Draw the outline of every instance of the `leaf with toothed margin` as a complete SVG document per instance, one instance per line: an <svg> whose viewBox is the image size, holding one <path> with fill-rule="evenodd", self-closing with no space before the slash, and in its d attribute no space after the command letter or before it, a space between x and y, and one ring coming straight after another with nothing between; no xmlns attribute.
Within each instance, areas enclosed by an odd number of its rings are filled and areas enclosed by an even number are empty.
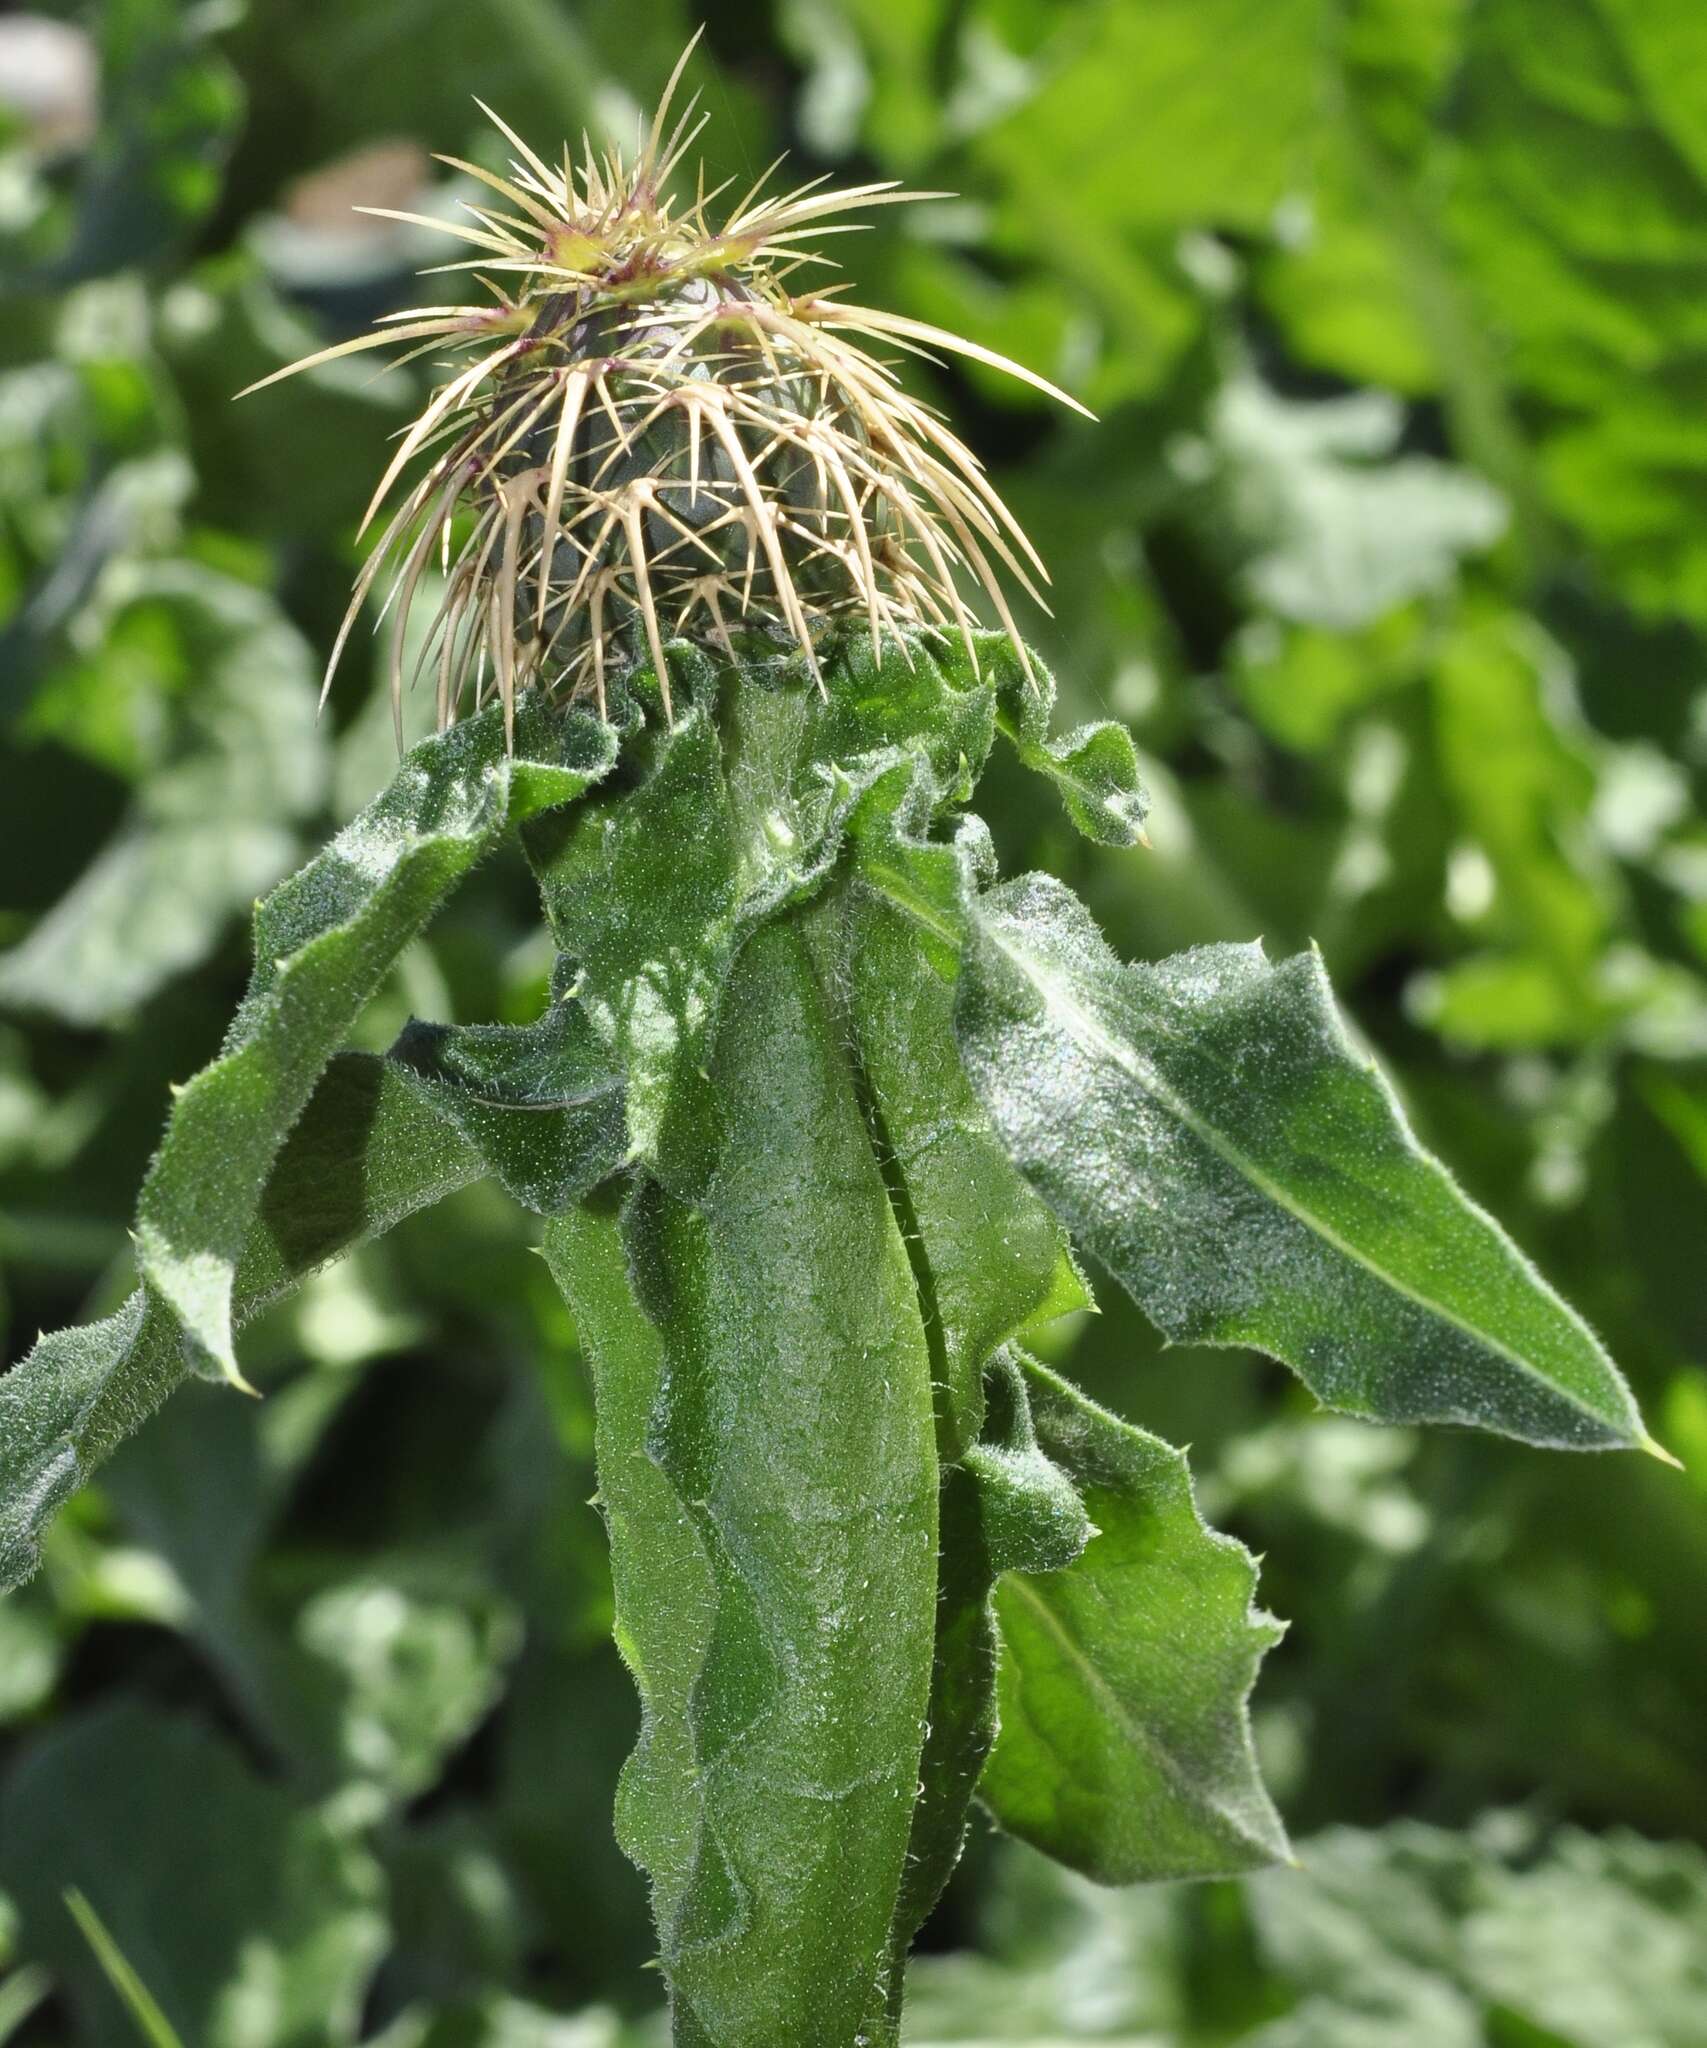
<svg viewBox="0 0 1707 2048"><path fill-rule="evenodd" d="M703 1545L665 1473L649 1453L649 1429L666 1371L663 1337L636 1295L627 1244L635 1234L622 1215L624 1201L657 1200L655 1184L612 1186L546 1224L541 1242L545 1260L570 1309L593 1376L598 1499L609 1539L614 1599L614 1637L640 1694L640 1735L619 1779L614 1820L622 1851L650 1878L654 1916L661 1930L676 1927L694 1871L701 1824L693 1708L696 1680L705 1659L717 1593Z"/></svg>
<svg viewBox="0 0 1707 2048"><path fill-rule="evenodd" d="M623 1086L573 988L573 964L559 958L545 1015L532 1025L449 1027L412 1021L392 1047L389 1057L409 1069L419 1085L475 1146L508 1193L525 1206L543 1215L558 1214L621 1166L627 1145Z"/></svg>
<svg viewBox="0 0 1707 2048"><path fill-rule="evenodd" d="M153 1296L170 1307L183 1329L193 1365L243 1385L233 1349L232 1312L236 1265L274 1159L319 1076L397 956L459 881L511 825L578 795L610 770L615 734L582 715L558 716L531 699L520 707L514 753L507 751L497 706L412 749L389 788L317 857L262 901L255 913L255 963L249 988L218 1057L176 1094L171 1118L140 1195L136 1235L141 1276Z"/></svg>
<svg viewBox="0 0 1707 2048"><path fill-rule="evenodd" d="M930 1351L941 1481L942 1561L930 1707L907 1868L893 1933L892 1999L898 1998L906 1954L961 1855L975 1785L994 1733L994 1640L990 1598L995 1570L1024 1561L1006 1507L1028 1501L1041 1512L1076 1506L1070 1488L1036 1452L1015 1370L994 1355L1014 1333L1091 1303L1058 1221L1014 1168L966 1077L952 1030L968 878L994 865L986 833L977 819L961 818L950 843L929 841L935 793L926 763L896 762L863 796L850 819L852 854L845 885L833 890L811 928L825 986L836 992L863 1110L910 1260ZM1081 1515L1066 1556L1083 1545Z"/></svg>
<svg viewBox="0 0 1707 2048"><path fill-rule="evenodd" d="M973 676L965 652L925 636L887 645L879 662L861 637L847 636L825 656L823 692L798 662L767 668L716 663L702 650L679 644L669 654L678 689L674 724L655 723L632 748L632 769L579 811L543 818L524 835L559 949L575 962L581 996L613 1067L624 1079L630 1156L684 1196L699 1190L713 1169L722 1134L704 1073L731 964L749 931L825 886L864 792L894 766L923 763L936 804L966 795L987 754L994 729L994 689ZM649 671L628 683L641 696L653 692Z"/></svg>
<svg viewBox="0 0 1707 2048"><path fill-rule="evenodd" d="M706 661L676 664L693 693L671 727L648 733L635 744L643 778L637 787L617 785L591 804L541 818L524 835L557 947L575 963L581 996L603 1057L624 1083L627 1153L679 1186L693 1185L708 1169L718 1142L716 1111L704 1079L704 1066L735 944L742 880L726 791L721 736L711 717Z"/></svg>
<svg viewBox="0 0 1707 2048"><path fill-rule="evenodd" d="M475 1148L402 1069L371 1055L344 1055L333 1061L276 1162L237 1269L233 1319L241 1324L333 1256L481 1176L486 1169ZM0 1590L18 1584L36 1569L43 1529L62 1505L187 1376L188 1368L177 1321L160 1297L140 1287L111 1318L44 1337L0 1382Z"/></svg>
<svg viewBox="0 0 1707 2048"><path fill-rule="evenodd" d="M620 1107L608 1074L584 1057L591 1033L560 991L546 1020L521 1029L409 1027L387 1058L349 1054L334 1059L276 1160L236 1270L232 1318L239 1327L329 1260L490 1172L522 1200L550 1211L577 1199L612 1171L620 1156ZM160 1298L140 1288L113 1317L47 1337L0 1382L0 1591L32 1574L46 1522L185 1377L188 1369L175 1319ZM524 1076L517 1069L538 1055L543 1070Z"/></svg>
<svg viewBox="0 0 1707 2048"><path fill-rule="evenodd" d="M970 876L993 870L994 856L981 820L962 818L951 842L929 841L933 791L919 764L900 762L873 785L854 812L849 883L832 901L833 965L824 978L840 992L867 1119L906 1236L932 1347L940 1456L951 1463L980 1433L983 1368L1001 1344L1032 1323L1092 1305L1060 1223L1014 1167L965 1073L954 1035L954 1005Z"/></svg>
<svg viewBox="0 0 1707 2048"><path fill-rule="evenodd" d="M1649 1447L1631 1392L1596 1338L1412 1136L1393 1093L1371 1062L1352 1051L1315 952L1272 964L1257 945L1203 947L1157 965L1121 966L1073 895L1053 879L1033 874L975 900L958 1001L957 1031L970 1074L1015 1161L1083 1245L1107 1264L1170 1339L1255 1346L1285 1361L1327 1406L1380 1421L1459 1421L1560 1448Z"/></svg>
<svg viewBox="0 0 1707 2048"><path fill-rule="evenodd" d="M1053 739L1048 730L1056 693L1053 677L1031 656L1035 676L1026 677L1011 647L1004 644L990 651L999 673L998 726L1026 767L1053 782L1073 826L1097 844L1120 848L1146 843L1143 828L1149 805L1139 774L1136 749L1128 729L1113 721L1092 722Z"/></svg>
<svg viewBox="0 0 1707 2048"><path fill-rule="evenodd" d="M978 1792L1002 1828L1104 1884L1231 1876L1288 1858L1285 1832L1259 1777L1246 1708L1260 1659L1282 1630L1253 1606L1256 1565L1239 1543L1208 1530L1198 1516L1184 1454L1107 1413L1029 1358L1023 1368L1039 1452L1076 1486L1095 1532L1082 1554L1059 1570L1023 1564L1005 1573L997 1588L999 1734Z"/></svg>

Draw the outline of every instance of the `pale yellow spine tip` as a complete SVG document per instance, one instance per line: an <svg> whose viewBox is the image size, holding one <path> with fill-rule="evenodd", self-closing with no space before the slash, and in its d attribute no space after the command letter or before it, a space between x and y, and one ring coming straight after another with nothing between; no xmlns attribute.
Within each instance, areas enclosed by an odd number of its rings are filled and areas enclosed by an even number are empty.
<svg viewBox="0 0 1707 2048"><path fill-rule="evenodd" d="M217 1361L222 1381L239 1393L259 1401L262 1397L260 1391L246 1378L234 1357L229 1355Z"/></svg>
<svg viewBox="0 0 1707 2048"><path fill-rule="evenodd" d="M1636 1447L1665 1465L1681 1471L1688 1470L1684 1462L1669 1451L1650 1435L1644 1435L1638 1442Z"/></svg>

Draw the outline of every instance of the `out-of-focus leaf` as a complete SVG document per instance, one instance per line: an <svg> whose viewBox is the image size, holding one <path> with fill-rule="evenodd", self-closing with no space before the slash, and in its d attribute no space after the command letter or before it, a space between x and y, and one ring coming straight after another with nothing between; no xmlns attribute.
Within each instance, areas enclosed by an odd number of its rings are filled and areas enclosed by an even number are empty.
<svg viewBox="0 0 1707 2048"><path fill-rule="evenodd" d="M1617 899L1610 863L1589 832L1596 769L1560 702L1562 657L1519 621L1498 618L1460 628L1440 651L1433 678L1440 765L1463 828L1489 861L1495 884L1490 913L1495 929L1513 950L1492 958L1474 957L1447 970L1430 999L1430 1019L1447 1034L1471 1044L1573 1042L1604 1029L1617 1006L1598 971L1613 930Z"/></svg>
<svg viewBox="0 0 1707 2048"><path fill-rule="evenodd" d="M1187 476L1207 460L1206 498L1214 543L1224 549L1232 540L1236 567L1259 606L1289 620L1345 631L1367 627L1399 605L1452 584L1460 558L1485 552L1504 530L1506 515L1500 495L1478 477L1429 457L1397 454L1404 414L1392 397L1376 391L1309 403L1280 398L1249 372L1230 378L1215 399L1207 447L1186 454Z"/></svg>
<svg viewBox="0 0 1707 2048"><path fill-rule="evenodd" d="M1458 103L1449 222L1454 250L1473 290L1508 345L1508 377L1547 406L1539 469L1553 506L1593 546L1600 567L1641 610L1707 618L1707 555L1689 511L1707 463L1707 434L1702 433L1701 310L1707 251L1700 210L1701 131L1684 82L1699 70L1703 30L1693 11L1573 0L1501 0L1470 12Z"/></svg>
<svg viewBox="0 0 1707 2048"><path fill-rule="evenodd" d="M501 1694L503 1669L519 1647L519 1618L505 1603L473 1584L433 1584L433 1573L404 1568L347 1575L309 1598L295 1620L296 1641L330 1681L328 1706L337 1762L355 1778L377 1784L399 1802L417 1797L435 1784L448 1754L470 1735Z"/></svg>
<svg viewBox="0 0 1707 2048"><path fill-rule="evenodd" d="M1250 1894L1256 1929L1270 1965L1312 1995L1298 2016L1258 2035L1261 2048L1298 2048L1315 2039L1361 2039L1348 2030L1356 2015L1385 2014L1396 2042L1432 2040L1425 2027L1457 2006L1456 2031L1440 2037L1477 2044L1492 2012L1512 2014L1544 2038L1575 2048L1625 2048L1639 2040L1663 2048L1688 2048L1707 1988L1707 1867L1698 1850L1562 1830L1536 1852L1533 1827L1515 1817L1495 1816L1466 1838L1407 1823L1370 1836L1339 1829L1305 1844L1303 1881L1276 1876L1258 1880ZM1309 2013L1332 2012L1339 2032L1312 2036L1299 2023Z"/></svg>
<svg viewBox="0 0 1707 2048"><path fill-rule="evenodd" d="M37 1712L48 1701L58 1678L63 1652L50 1609L19 1598L0 1603L0 1726Z"/></svg>
<svg viewBox="0 0 1707 2048"><path fill-rule="evenodd" d="M385 1941L379 1873L369 1854L279 1787L260 1782L228 1743L198 1722L132 1703L84 1715L38 1744L12 1770L0 1801L0 1868L22 1914L24 1943L70 1992L85 2036L102 2048L130 2048L132 2025L62 1902L67 1886L82 1891L177 2033L207 2048L244 2048L261 2038L282 2048L336 2048L355 2041L363 1992Z"/></svg>
<svg viewBox="0 0 1707 2048"><path fill-rule="evenodd" d="M1258 1775L1246 1709L1260 1658L1279 1636L1279 1627L1253 1607L1256 1566L1240 1545L1207 1529L1198 1514L1183 1454L1094 1406L1046 1369L1028 1361L1025 1374L1041 1450L1079 1488L1095 1534L1081 1558L1043 1574L1022 1565L1005 1573L998 1586L1000 1733L978 1790L1002 1826L1070 1866L1105 1883L1233 1875L1287 1857L1285 1833Z"/></svg>
<svg viewBox="0 0 1707 2048"><path fill-rule="evenodd" d="M1254 718L1281 743L1302 752L1323 752L1353 716L1419 677L1422 671L1422 632L1415 608L1405 607L1354 633L1264 620L1249 627L1237 642L1231 678Z"/></svg>
<svg viewBox="0 0 1707 2048"><path fill-rule="evenodd" d="M1260 229L1303 172L1318 109L1324 17L1318 0L1283 0L1266 7L1244 0L1161 0L1140 12L1107 0L1062 15L1054 42L1034 57L1040 90L980 141L983 153L1015 179L1042 165L1059 191L1058 217L1071 212L1109 234L1197 224ZM1244 111L1237 125L1224 118L1230 100Z"/></svg>
<svg viewBox="0 0 1707 2048"><path fill-rule="evenodd" d="M644 1316L623 1299L591 1221L548 1226L546 1248L598 1370L601 1489L611 1513L621 1640L644 1694L645 1733L624 1785L624 1833L649 1870L680 2036L755 2048L784 2039L850 2040L885 2010L891 1921L903 1875L931 1668L936 1595L937 1477L927 1350L907 1258L802 936L786 919L756 933L736 964L712 1072L729 1145L698 1210L653 1185L629 1211L627 1251ZM644 1452L674 1492L658 1522L632 1488ZM680 1556L690 1529L698 1560Z"/></svg>
<svg viewBox="0 0 1707 2048"><path fill-rule="evenodd" d="M387 457L387 436L408 422L416 389L406 374L376 379L358 360L337 360L270 388L264 398L234 404L232 395L332 340L275 291L246 252L234 252L202 266L177 284L161 305L156 345L185 399L189 448L198 472L198 511L237 531L288 541L303 534L332 535L354 530Z"/></svg>
<svg viewBox="0 0 1707 2048"><path fill-rule="evenodd" d="M103 1489L124 1532L156 1566L176 1597L159 1619L193 1640L252 1734L311 1784L363 1781L394 1797L412 1797L431 1785L444 1751L482 1710L510 1647L511 1618L500 1600L437 1560L408 1565L383 1561L303 1599L293 1586L287 1600L265 1597L258 1561L296 1481L352 1390L353 1372L300 1375L258 1409L208 1385L184 1391L171 1428L142 1432L107 1468ZM430 1676L431 1704L410 1700L409 1676L414 1666Z"/></svg>
<svg viewBox="0 0 1707 2048"><path fill-rule="evenodd" d="M170 737L150 745L131 815L79 881L17 947L0 957L0 1003L46 1013L81 1027L120 1024L165 982L203 959L233 916L280 877L298 848L297 828L322 795L323 758L314 723L316 684L310 650L263 594L183 564L150 568L107 630L102 663L151 671Z"/></svg>
<svg viewBox="0 0 1707 2048"><path fill-rule="evenodd" d="M1182 1951L1195 1931L1181 1905L1211 1895L1199 1890L1097 1886L1010 1843L994 1866L994 1897L985 1891L981 1949L919 1956L911 1969L906 2048L934 2048L941 2043L1025 2043L1030 2048L1066 2048L1073 2042L1165 2043L1174 2048L1206 2048L1204 1999L1186 1979ZM1246 1986L1229 1984L1242 1959L1211 1947L1207 1958L1215 1990L1214 2039L1226 2041L1230 2030L1219 2022Z"/></svg>
<svg viewBox="0 0 1707 2048"><path fill-rule="evenodd" d="M52 1978L45 1970L30 1966L10 1972L0 1979L0 2047L13 2040L19 2029L48 1997L52 1989Z"/></svg>
<svg viewBox="0 0 1707 2048"><path fill-rule="evenodd" d="M1023 2042L1048 2048L1079 2040L1166 2041L1181 2048L1478 2048L1495 2041L1549 2048L1687 2048L1699 2006L1706 1870L1699 1850L1563 1830L1548 1838L1521 1816L1495 1814L1460 1834L1404 1822L1377 1832L1335 1829L1300 1844L1301 1866L1214 1888L1105 1890L1015 1851L999 1873L983 1956L926 1957L914 1968L918 1994L908 2042Z"/></svg>
<svg viewBox="0 0 1707 2048"><path fill-rule="evenodd" d="M662 2048L662 2036L653 2027L626 2027L615 2014L601 2008L568 2016L500 1994L476 2000L460 2003L433 2015L406 2014L369 2044L367 2048Z"/></svg>
<svg viewBox="0 0 1707 2048"><path fill-rule="evenodd" d="M1463 1931L1465 1975L1489 2006L1512 2009L1579 2048L1622 2048L1633 2041L1652 2041L1664 2048L1686 2048L1707 2006L1707 1862L1694 1844L1648 1843L1623 1831L1601 1839L1573 1829L1560 1832L1539 1868L1491 1870L1477 1889L1476 1910Z"/></svg>
<svg viewBox="0 0 1707 2048"><path fill-rule="evenodd" d="M223 166L241 115L244 97L235 73L209 45L218 10L174 5L172 0L118 0L99 15L101 123L84 157L68 204L33 226L23 248L6 250L8 270L32 285L57 285L161 260L180 249L218 198Z"/></svg>
<svg viewBox="0 0 1707 2048"><path fill-rule="evenodd" d="M1646 1437L1629 1390L1601 1346L1493 1223L1416 1144L1378 1070L1351 1051L1316 955L1271 965L1257 946L1204 948L1158 966L1121 967L1078 902L1051 878L1033 875L978 900L959 1001L959 1033L969 1070L1016 1162L1089 1249L1109 1264L1164 1333L1178 1340L1252 1344L1284 1359L1327 1405L1382 1420L1462 1420L1535 1442L1582 1448L1641 1445Z"/></svg>

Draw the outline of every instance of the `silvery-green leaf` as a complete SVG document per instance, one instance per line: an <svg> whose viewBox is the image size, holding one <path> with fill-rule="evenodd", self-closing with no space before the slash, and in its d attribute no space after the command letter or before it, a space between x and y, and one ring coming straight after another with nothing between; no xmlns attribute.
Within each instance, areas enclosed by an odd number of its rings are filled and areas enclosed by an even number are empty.
<svg viewBox="0 0 1707 2048"><path fill-rule="evenodd" d="M1205 947L1157 965L1121 965L1083 908L1059 882L1034 874L978 900L959 996L959 1036L968 1068L1016 1162L1087 1249L1107 1264L1170 1339L1256 1346L1286 1361L1326 1405L1381 1421L1461 1421L1560 1448L1632 1447L1648 1441L1628 1387L1594 1335L1413 1136L1389 1086L1347 1039L1316 953L1272 964L1258 945Z"/></svg>

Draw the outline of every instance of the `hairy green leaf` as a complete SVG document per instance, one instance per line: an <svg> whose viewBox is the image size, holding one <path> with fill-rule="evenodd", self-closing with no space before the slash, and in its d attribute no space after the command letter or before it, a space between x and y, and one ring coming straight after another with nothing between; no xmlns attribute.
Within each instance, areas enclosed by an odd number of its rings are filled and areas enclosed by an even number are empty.
<svg viewBox="0 0 1707 2048"><path fill-rule="evenodd" d="M1326 1405L1381 1420L1469 1422L1540 1444L1582 1448L1642 1446L1647 1438L1628 1388L1590 1329L1552 1292L1500 1230L1417 1144L1379 1071L1351 1050L1315 953L1272 965L1258 947L1205 947L1158 965L1121 966L1071 893L1047 877L1029 876L992 892L975 904L957 1017L966 1064L1016 1162L1088 1248L1106 1262L1170 1339L1257 1346L1285 1360Z"/></svg>
<svg viewBox="0 0 1707 2048"><path fill-rule="evenodd" d="M626 1150L623 1083L600 1042L585 1005L575 997L572 963L560 959L545 1015L534 1025L450 1027L413 1022L398 1039L389 1056L405 1066L473 1144L509 1193L528 1207L546 1215L560 1212L620 1166Z"/></svg>
<svg viewBox="0 0 1707 2048"><path fill-rule="evenodd" d="M1056 694L1053 677L1032 657L1036 680L1024 676L1011 648L1005 646L997 653L1005 671L999 702L998 722L1025 766L1054 783L1073 826L1096 843L1124 848L1141 842L1148 801L1140 779L1135 745L1126 727L1110 720L1087 724L1053 739L1047 729Z"/></svg>
<svg viewBox="0 0 1707 2048"><path fill-rule="evenodd" d="M711 1173L722 1134L703 1073L732 962L747 931L824 884L860 796L896 763L924 758L935 802L966 791L989 749L994 719L993 686L974 677L964 648L923 636L887 644L875 663L863 637L849 637L833 650L822 693L799 663L720 665L688 645L672 650L672 670L687 701L672 727L643 734L635 747L638 787L621 777L588 806L539 821L526 835L557 945L577 964L577 987L612 1065L625 1081L629 1153L680 1193L693 1196ZM655 686L642 674L634 688L644 694ZM974 643L989 657L993 635Z"/></svg>
<svg viewBox="0 0 1707 2048"><path fill-rule="evenodd" d="M1039 1448L1018 1355L1004 1348L987 1371L983 1434L960 1461L942 1471L937 1632L926 1733L904 1879L894 1921L890 2013L898 2017L906 1955L961 1857L971 1805L997 1733L997 1635L991 1595L1003 1571L1060 1571L1080 1555L1095 1530L1071 1481Z"/></svg>
<svg viewBox="0 0 1707 2048"><path fill-rule="evenodd" d="M477 1178L487 1169L476 1148L400 1067L370 1056L346 1055L334 1061L280 1155L238 1265L233 1318L240 1324L333 1256ZM126 1436L138 1428L185 1377L188 1369L175 1319L158 1298L139 1288L113 1317L46 1336L0 1382L0 1590L18 1583L34 1572L45 1525Z"/></svg>
<svg viewBox="0 0 1707 2048"><path fill-rule="evenodd" d="M929 784L900 763L874 787L856 815L851 885L829 902L823 936L834 963L825 978L841 991L862 1104L912 1266L930 1351L942 1472L941 1580L928 1726L906 1875L895 1924L891 2000L898 1999L906 1954L960 1856L973 1793L995 1731L993 1589L995 1572L1022 1561L1025 1532L1008 1524L1010 1503L1072 1521L1072 1491L1036 1452L1016 1367L992 1354L1017 1330L1090 1302L1058 1222L1013 1167L968 1081L952 1033L965 874L990 864L988 843L978 820L963 820L955 844L932 844L912 834L929 828ZM1065 1551L1070 1556L1083 1542L1082 1514ZM986 1416L986 1386L998 1397Z"/></svg>
<svg viewBox="0 0 1707 2048"><path fill-rule="evenodd" d="M639 1691L642 1719L637 1745L624 1768L617 1796L616 1827L623 1849L650 1878L654 1918L662 1935L675 1926L691 1882L702 1824L693 1706L695 1686L709 1643L718 1594L704 1545L665 1473L651 1454L648 1437L667 1368L663 1338L635 1295L622 1217L612 1189L548 1222L541 1242L545 1259L573 1314L594 1380L598 1499L609 1535L617 1643Z"/></svg>
<svg viewBox="0 0 1707 2048"><path fill-rule="evenodd" d="M703 658L694 668L695 696L668 730L645 735L640 744L653 754L639 789L615 788L605 801L543 820L526 836L556 943L577 965L580 991L606 1059L624 1079L628 1152L670 1178L691 1181L706 1171L717 1135L702 1072L733 950L741 881L726 798L720 738L703 698L713 687Z"/></svg>
<svg viewBox="0 0 1707 2048"><path fill-rule="evenodd" d="M711 1072L728 1144L698 1208L653 1183L629 1206L627 1256L652 1335L613 1296L607 1236L603 1281L583 1281L574 1248L586 1222L551 1226L549 1250L600 1370L601 1485L611 1509L622 1639L646 1699L646 1732L625 1784L625 1833L648 1856L679 2041L701 2048L843 2047L885 2007L890 1927L905 1863L930 1675L936 1586L937 1478L927 1351L908 1264L803 936L785 919L749 940L735 969ZM689 1659L668 1624L687 1605ZM679 1580L689 1531L700 1555ZM675 1498L658 1514L658 1476Z"/></svg>
<svg viewBox="0 0 1707 2048"><path fill-rule="evenodd" d="M390 788L318 856L256 908L253 979L218 1058L179 1091L166 1132L140 1194L136 1235L144 1285L179 1318L194 1362L242 1384L233 1349L232 1306L237 1263L274 1159L324 1068L403 946L507 827L579 794L608 770L614 757L615 734L583 717L560 718L530 699L518 719L515 754L507 751L499 706L413 749Z"/></svg>
<svg viewBox="0 0 1707 2048"><path fill-rule="evenodd" d="M933 1354L941 1457L950 1464L979 1436L984 1368L998 1347L1032 1321L1090 1305L1059 1224L1011 1162L962 1066L953 1023L967 872L992 865L987 836L976 819L963 820L954 844L928 843L929 791L900 763L873 790L856 821L852 884L836 902L834 983L842 992L867 1117L911 1256Z"/></svg>
<svg viewBox="0 0 1707 2048"><path fill-rule="evenodd" d="M1240 1544L1206 1529L1197 1511L1184 1455L1096 1406L1029 1359L1024 1370L1040 1450L1080 1491L1095 1534L1081 1557L1056 1570L1021 1562L1001 1578L996 1603L1002 1646L998 1687L1001 1732L978 1790L1002 1826L1070 1866L1105 1883L1228 1876L1287 1857L1285 1833L1259 1777L1245 1708L1260 1659L1281 1631L1252 1605L1257 1568Z"/></svg>

